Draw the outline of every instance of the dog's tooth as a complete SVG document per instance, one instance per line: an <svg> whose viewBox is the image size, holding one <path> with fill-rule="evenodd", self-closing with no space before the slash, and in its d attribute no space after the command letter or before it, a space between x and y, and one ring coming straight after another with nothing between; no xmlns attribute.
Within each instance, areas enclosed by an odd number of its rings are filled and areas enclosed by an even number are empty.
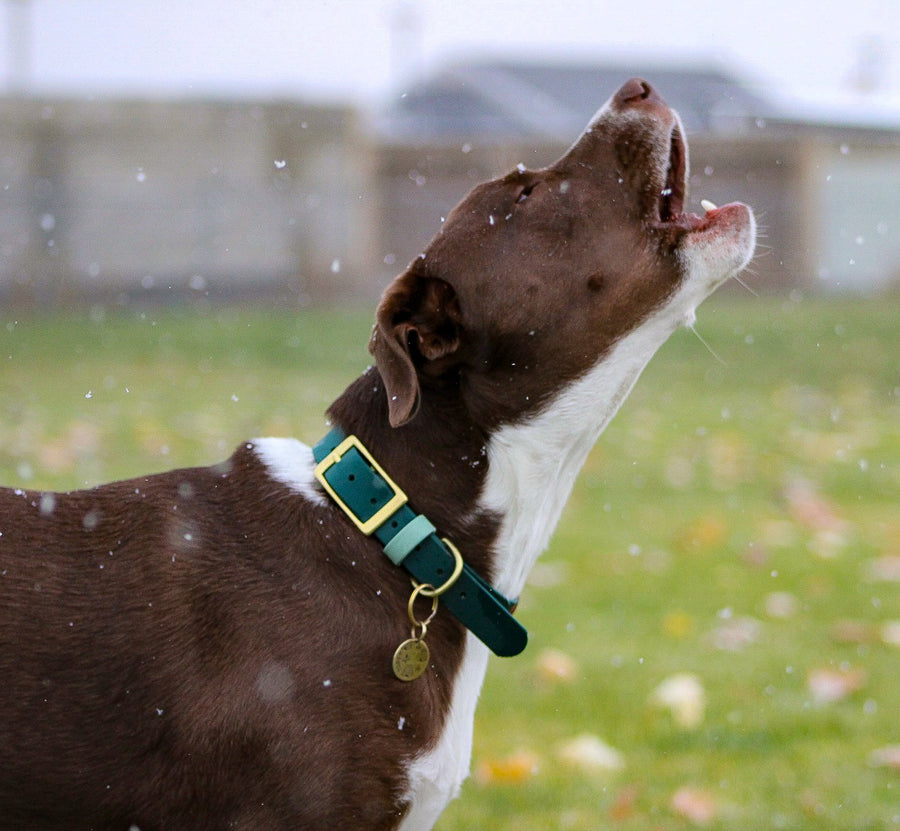
<svg viewBox="0 0 900 831"><path fill-rule="evenodd" d="M704 211L708 213L709 211L717 209L717 205L711 201L706 199L701 199L700 204Z"/></svg>

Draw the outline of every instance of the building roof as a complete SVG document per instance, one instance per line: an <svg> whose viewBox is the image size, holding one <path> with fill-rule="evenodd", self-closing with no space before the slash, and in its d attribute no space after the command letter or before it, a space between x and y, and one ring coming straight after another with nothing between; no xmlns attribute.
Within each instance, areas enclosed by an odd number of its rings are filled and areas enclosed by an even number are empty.
<svg viewBox="0 0 900 831"><path fill-rule="evenodd" d="M481 140L540 139L557 142L569 140L583 128L597 109L627 78L638 75L647 79L680 114L689 133L730 131L747 120L772 115L774 106L731 75L713 66L646 66L637 61L633 65L605 63L581 63L563 64L516 62L497 60L454 65L442 70L404 94L379 120L379 131L389 140L407 142L437 142L477 138Z"/></svg>

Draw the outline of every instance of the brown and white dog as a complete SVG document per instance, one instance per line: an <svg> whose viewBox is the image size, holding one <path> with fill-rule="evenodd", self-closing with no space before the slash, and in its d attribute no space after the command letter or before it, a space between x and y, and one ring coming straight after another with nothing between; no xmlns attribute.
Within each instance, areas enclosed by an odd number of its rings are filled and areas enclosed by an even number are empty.
<svg viewBox="0 0 900 831"><path fill-rule="evenodd" d="M224 464L161 474L65 494L0 490L0 828L36 831L178 831L431 828L468 773L476 703L488 661L488 648L440 605L426 637L432 655L423 676L407 684L391 673L391 654L409 634L410 577L387 559L380 543L361 534L315 479L312 450L294 439L258 439L245 444ZM500 593L515 598L551 535L584 458L656 350L716 287L747 265L755 245L752 211L738 203L686 214L687 146L679 119L647 83L634 78L614 94L563 158L543 170L520 169L474 189L451 214L424 253L388 287L378 308L371 348L376 363L329 408L333 424L360 438L413 504Z"/></svg>

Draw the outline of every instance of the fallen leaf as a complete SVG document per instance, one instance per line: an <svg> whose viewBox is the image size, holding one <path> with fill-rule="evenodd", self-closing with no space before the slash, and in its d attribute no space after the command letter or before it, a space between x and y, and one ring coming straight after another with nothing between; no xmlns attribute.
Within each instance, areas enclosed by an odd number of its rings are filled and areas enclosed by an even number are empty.
<svg viewBox="0 0 900 831"><path fill-rule="evenodd" d="M817 530L807 544L808 549L822 559L834 559L847 545L849 541L848 528L826 528Z"/></svg>
<svg viewBox="0 0 900 831"><path fill-rule="evenodd" d="M727 537L728 528L725 522L719 517L708 515L699 519L681 531L678 540L681 548L685 550L708 549L722 545Z"/></svg>
<svg viewBox="0 0 900 831"><path fill-rule="evenodd" d="M759 535L764 545L774 548L786 548L795 544L797 534L796 525L792 522L786 519L770 519L763 522L760 528Z"/></svg>
<svg viewBox="0 0 900 831"><path fill-rule="evenodd" d="M869 564L868 571L868 578L873 581L880 582L900 582L900 555L885 555L874 560Z"/></svg>
<svg viewBox="0 0 900 831"><path fill-rule="evenodd" d="M684 489L690 486L693 482L695 478L695 464L693 458L680 454L671 454L665 463L664 474L670 486L676 489Z"/></svg>
<svg viewBox="0 0 900 831"><path fill-rule="evenodd" d="M884 644L891 646L896 646L900 647L900 620L892 620L884 623L881 628L881 639Z"/></svg>
<svg viewBox="0 0 900 831"><path fill-rule="evenodd" d="M871 752L868 758L868 764L872 767L882 767L900 771L900 744L895 744L882 747Z"/></svg>
<svg viewBox="0 0 900 831"><path fill-rule="evenodd" d="M44 443L38 448L38 454L42 467L55 472L65 472L71 469L78 460L88 458L95 455L98 451L101 443L99 430L91 424L79 421L72 421L67 424L63 434Z"/></svg>
<svg viewBox="0 0 900 831"><path fill-rule="evenodd" d="M737 434L711 436L706 447L711 483L716 490L727 491L752 478L754 467L752 454L743 437Z"/></svg>
<svg viewBox="0 0 900 831"><path fill-rule="evenodd" d="M861 669L844 669L818 668L810 671L808 675L808 688L812 696L813 702L818 705L824 705L844 700L865 686L867 679L867 673Z"/></svg>
<svg viewBox="0 0 900 831"><path fill-rule="evenodd" d="M585 772L613 772L621 770L625 767L624 757L619 751L605 743L597 735L587 734L582 734L561 745L558 752L558 758L565 763L576 767Z"/></svg>
<svg viewBox="0 0 900 831"><path fill-rule="evenodd" d="M820 532L825 531L842 532L846 530L847 524L839 515L836 508L830 501L820 494L814 485L806 479L794 478L786 483L783 490L783 495L787 503L789 513L796 522L811 530Z"/></svg>
<svg viewBox="0 0 900 831"><path fill-rule="evenodd" d="M825 803L820 793L812 789L808 789L801 792L798 799L798 803L802 811L810 820L814 820L822 815L826 809Z"/></svg>
<svg viewBox="0 0 900 831"><path fill-rule="evenodd" d="M830 628L830 632L832 639L839 643L848 644L859 644L872 642L877 639L877 635L872 626L865 622L852 620L841 620L835 622Z"/></svg>
<svg viewBox="0 0 900 831"><path fill-rule="evenodd" d="M520 749L503 758L484 759L479 764L474 775L475 781L484 786L494 784L521 784L530 779L537 774L540 764L540 757L534 751L526 749Z"/></svg>
<svg viewBox="0 0 900 831"><path fill-rule="evenodd" d="M698 727L704 720L706 704L706 694L700 679L692 673L678 673L663 680L650 695L651 703L668 709L677 725L684 729L692 729Z"/></svg>
<svg viewBox="0 0 900 831"><path fill-rule="evenodd" d="M794 616L798 610L799 606L799 602L795 596L788 592L779 591L769 593L764 600L764 606L766 613L769 617L783 619L789 618Z"/></svg>
<svg viewBox="0 0 900 831"><path fill-rule="evenodd" d="M676 791L671 800L670 807L673 812L695 824L704 825L712 821L716 816L717 808L714 797L706 791L686 786Z"/></svg>
<svg viewBox="0 0 900 831"><path fill-rule="evenodd" d="M543 650L538 657L536 664L537 673L540 680L546 683L572 683L577 679L579 672L579 665L571 656L557 649L548 648Z"/></svg>
<svg viewBox="0 0 900 831"><path fill-rule="evenodd" d="M632 784L627 786L617 793L609 809L609 817L612 821L621 822L631 819L634 815L636 811L636 804L639 793L638 787Z"/></svg>
<svg viewBox="0 0 900 831"><path fill-rule="evenodd" d="M756 541L752 541L745 546L742 555L742 560L749 566L756 568L762 568L766 567L771 558L770 550L766 544Z"/></svg>
<svg viewBox="0 0 900 831"><path fill-rule="evenodd" d="M724 651L738 652L755 643L759 640L762 629L761 622L751 617L740 617L728 620L714 629L712 633L712 641L715 647Z"/></svg>
<svg viewBox="0 0 900 831"><path fill-rule="evenodd" d="M695 628L695 619L689 614L682 611L674 611L665 615L662 622L662 631L666 636L677 639L682 639L687 637L692 634Z"/></svg>

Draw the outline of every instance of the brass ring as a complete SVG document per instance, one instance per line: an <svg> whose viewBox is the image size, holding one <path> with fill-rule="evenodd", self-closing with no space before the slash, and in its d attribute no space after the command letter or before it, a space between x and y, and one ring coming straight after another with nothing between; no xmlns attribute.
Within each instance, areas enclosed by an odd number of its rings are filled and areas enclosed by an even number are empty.
<svg viewBox="0 0 900 831"><path fill-rule="evenodd" d="M450 550L454 557L454 569L450 577L440 587L436 588L426 583L420 584L415 581L413 583L423 596L435 598L443 594L453 586L461 574L463 569L464 562L461 554L455 545L446 537L441 539Z"/></svg>
<svg viewBox="0 0 900 831"><path fill-rule="evenodd" d="M428 583L415 585L408 602L408 617L413 627L422 626L424 635L424 631L436 614L438 606L438 599L437 595L431 594L426 594L426 590L434 590ZM432 598L432 606L431 611L425 621L420 621L415 618L414 605L415 601L420 594Z"/></svg>

